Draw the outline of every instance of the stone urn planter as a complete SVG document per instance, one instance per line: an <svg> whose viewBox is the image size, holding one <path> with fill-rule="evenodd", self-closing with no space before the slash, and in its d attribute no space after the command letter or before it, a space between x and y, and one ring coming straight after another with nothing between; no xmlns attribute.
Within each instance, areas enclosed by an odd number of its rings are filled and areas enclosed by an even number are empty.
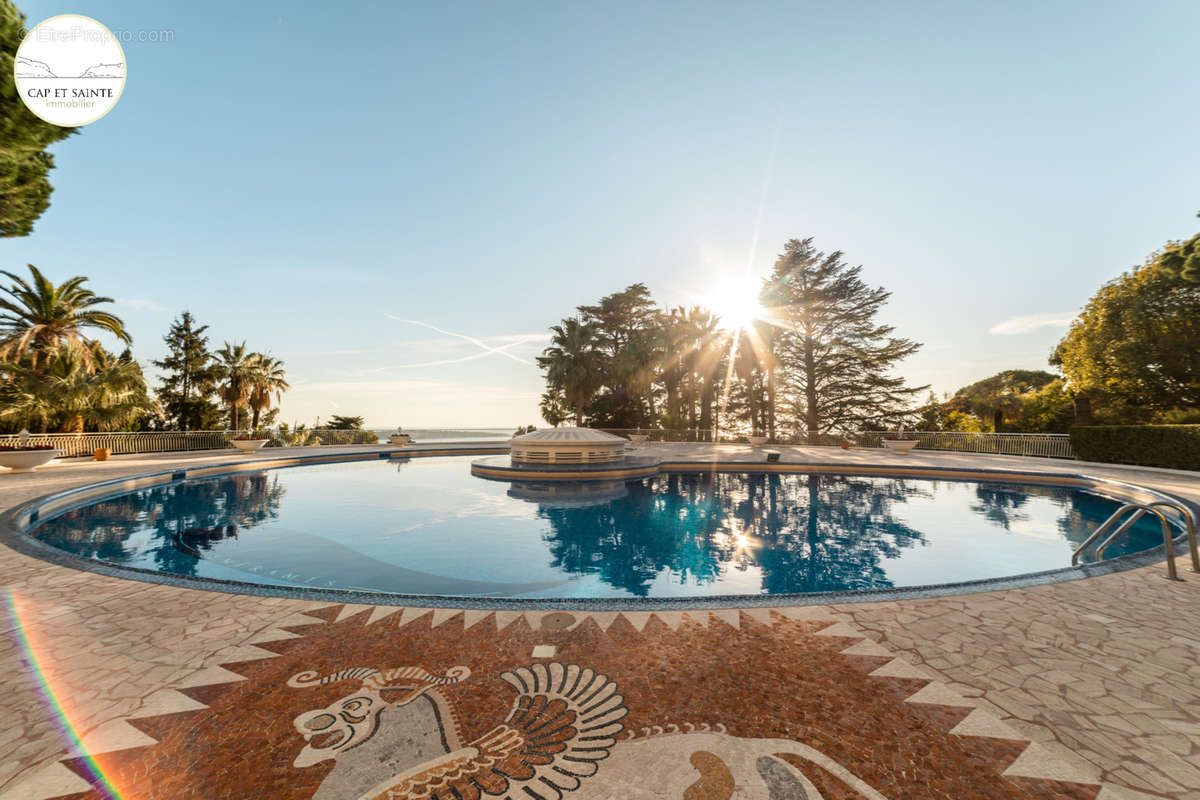
<svg viewBox="0 0 1200 800"><path fill-rule="evenodd" d="M53 448L27 448L21 449L0 450L0 467L6 467L14 473L28 473L33 472L39 467L44 465L60 455L63 451Z"/></svg>
<svg viewBox="0 0 1200 800"><path fill-rule="evenodd" d="M755 448L762 448L767 442L769 437L761 435L752 435L747 437L751 446Z"/></svg>
<svg viewBox="0 0 1200 800"><path fill-rule="evenodd" d="M247 453L259 450L265 446L268 440L266 439L235 439L231 441L232 445L241 451Z"/></svg>
<svg viewBox="0 0 1200 800"><path fill-rule="evenodd" d="M93 454L95 461L107 461L111 455L111 448L94 448Z"/></svg>
<svg viewBox="0 0 1200 800"><path fill-rule="evenodd" d="M635 433L629 435L630 441L638 445L647 443L649 439L649 434Z"/></svg>
<svg viewBox="0 0 1200 800"><path fill-rule="evenodd" d="M883 439L882 443L885 448L897 453L905 454L914 449L920 443L915 439Z"/></svg>

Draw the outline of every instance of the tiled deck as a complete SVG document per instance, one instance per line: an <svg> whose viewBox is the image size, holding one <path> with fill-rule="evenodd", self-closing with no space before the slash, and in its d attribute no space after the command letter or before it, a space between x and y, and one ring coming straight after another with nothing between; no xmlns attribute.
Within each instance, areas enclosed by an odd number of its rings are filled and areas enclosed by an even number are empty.
<svg viewBox="0 0 1200 800"><path fill-rule="evenodd" d="M1161 564L1081 581L951 597L772 609L643 612L466 611L354 606L214 593L112 578L48 564L0 547L0 568L10 606L1 666L10 672L0 704L10 722L0 734L0 798L99 797L107 793L128 798L311 798L503 796L527 783L549 798L557 785L568 797L803 798L1200 798L1200 579L1181 567L1182 583L1166 581ZM1054 470L1132 481L1200 501L1200 475L1062 462L919 452L902 458L871 451L784 448L784 460L908 464ZM62 488L174 466L231 460L228 452L65 462L31 475L0 475L0 510ZM382 710L377 718L340 707L342 731L372 738L343 755L334 737L313 735L329 718L308 713L365 694ZM703 460L746 453L735 447L661 446L668 460ZM305 689L299 672L324 675L354 666L381 671ZM45 691L48 686L93 759L79 759ZM586 684L568 665L593 669L592 692L571 691ZM474 745L455 768L438 753ZM509 717L505 736L488 735ZM99 772L110 782L90 787Z"/></svg>

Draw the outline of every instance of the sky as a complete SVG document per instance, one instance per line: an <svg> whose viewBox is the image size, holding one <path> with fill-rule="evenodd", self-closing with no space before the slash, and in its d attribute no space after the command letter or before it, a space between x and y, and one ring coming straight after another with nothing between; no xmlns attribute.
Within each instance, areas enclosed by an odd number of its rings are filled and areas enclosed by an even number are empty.
<svg viewBox="0 0 1200 800"><path fill-rule="evenodd" d="M727 283L764 276L787 239L813 236L818 249L843 251L868 282L894 292L882 317L925 347L899 368L910 381L945 393L1006 368L1041 368L1071 318L1100 286L1165 244L1200 230L1200 63L1182 32L1200 29L1197 2L929 2L785 3L451 2L343 4L18 0L30 26L54 14L80 12L128 34L125 94L110 114L54 147L53 203L30 237L0 240L0 268L19 271L32 262L56 280L87 274L96 292L115 297L142 363L161 357L168 324L185 308L209 326L214 345L237 340L285 360L292 388L283 401L281 420L308 422L334 414L363 415L372 426L507 426L537 422L542 379L532 359L546 343L546 328L582 305L641 280L664 306L697 302Z"/></svg>

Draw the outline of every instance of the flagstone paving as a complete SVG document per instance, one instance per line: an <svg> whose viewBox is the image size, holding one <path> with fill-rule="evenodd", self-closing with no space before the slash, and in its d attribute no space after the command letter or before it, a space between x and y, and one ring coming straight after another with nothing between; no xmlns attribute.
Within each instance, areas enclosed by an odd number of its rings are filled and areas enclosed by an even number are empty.
<svg viewBox="0 0 1200 800"><path fill-rule="evenodd" d="M0 730L0 798L102 797L151 798L488 797L530 788L545 797L826 798L1200 798L1200 633L1200 578L1181 570L1182 582L1168 582L1160 565L1079 581L952 597L768 609L631 612L442 610L341 605L200 591L77 572L0 548L8 609L0 665L7 673L0 705L9 723ZM229 461L229 453L118 458L104 463L70 462L30 475L0 475L0 509L69 486L190 463ZM1052 469L1121 478L1200 499L1200 479L1182 473L917 451L906 463ZM880 452L784 448L784 460L881 460ZM739 449L672 446L669 457L704 460ZM82 754L63 726L64 717L82 738ZM64 712L56 714L35 665Z"/></svg>

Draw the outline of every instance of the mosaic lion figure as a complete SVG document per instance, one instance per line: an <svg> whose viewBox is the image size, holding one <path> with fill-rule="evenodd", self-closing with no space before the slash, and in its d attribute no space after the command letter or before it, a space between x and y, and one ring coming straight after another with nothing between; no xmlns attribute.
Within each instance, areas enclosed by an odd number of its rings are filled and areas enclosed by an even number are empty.
<svg viewBox="0 0 1200 800"><path fill-rule="evenodd" d="M314 672L299 672L287 684L299 688L356 681L355 689L328 706L299 714L293 723L306 742L293 764L301 769L333 758L336 763L314 796L314 800L478 800L495 797L552 800L563 798L640 798L682 797L686 800L728 800L732 798L763 798L767 800L823 800L822 794L803 772L777 754L786 754L822 767L868 800L889 800L832 759L807 745L784 739L751 739L732 736L717 728L672 725L643 730L643 738L625 729L626 705L616 683L605 675L574 664L539 663L501 673L498 678L517 692L505 717L485 734L470 742L460 741L458 711L441 690L470 676L467 666L455 666L438 676L417 666L391 669L349 668L324 676Z"/></svg>

